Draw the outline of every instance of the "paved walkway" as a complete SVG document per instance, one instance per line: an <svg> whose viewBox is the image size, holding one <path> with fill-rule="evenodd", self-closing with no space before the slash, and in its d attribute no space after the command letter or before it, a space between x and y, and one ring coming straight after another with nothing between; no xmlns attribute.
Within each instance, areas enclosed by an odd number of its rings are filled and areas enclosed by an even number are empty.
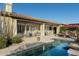
<svg viewBox="0 0 79 59"><path fill-rule="evenodd" d="M67 41L71 42L70 41L72 42L75 41L74 39L70 38L61 37L57 36L53 36L52 39L57 39Z"/></svg>
<svg viewBox="0 0 79 59"><path fill-rule="evenodd" d="M53 39L56 38L56 39L68 39L68 38L57 37L57 36L45 36L45 37L42 37L40 38L40 41L37 40L37 37L29 37L29 38L26 38L26 37L23 38L23 42L18 44L14 44L6 48L8 48L0 49L0 55L4 56L4 55L8 55L17 51L20 51L24 49L28 49L28 48L31 48L37 46L38 47L39 45L42 45L44 43L54 42L54 40ZM34 43L38 43L38 44L34 44ZM39 42L39 43L38 42Z"/></svg>

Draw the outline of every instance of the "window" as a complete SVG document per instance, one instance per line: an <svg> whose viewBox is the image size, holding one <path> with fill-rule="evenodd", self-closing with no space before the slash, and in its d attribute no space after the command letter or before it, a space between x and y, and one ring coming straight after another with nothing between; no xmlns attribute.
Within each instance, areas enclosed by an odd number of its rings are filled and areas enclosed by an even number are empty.
<svg viewBox="0 0 79 59"><path fill-rule="evenodd" d="M25 27L25 25L19 24L17 24L17 33L24 33Z"/></svg>
<svg viewBox="0 0 79 59"><path fill-rule="evenodd" d="M49 27L49 30L52 30L52 27Z"/></svg>

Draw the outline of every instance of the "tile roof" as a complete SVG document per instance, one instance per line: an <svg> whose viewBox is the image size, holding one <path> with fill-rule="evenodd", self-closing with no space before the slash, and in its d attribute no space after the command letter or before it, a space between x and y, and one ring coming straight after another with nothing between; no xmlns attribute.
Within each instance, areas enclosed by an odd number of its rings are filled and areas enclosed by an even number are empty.
<svg viewBox="0 0 79 59"><path fill-rule="evenodd" d="M40 22L53 24L58 24L56 25L62 24L54 21L45 20L45 19L34 18L30 16L27 16L13 12L12 13L8 12L0 11L0 15L5 16L10 16L10 17L22 19L27 20L28 19L34 21Z"/></svg>

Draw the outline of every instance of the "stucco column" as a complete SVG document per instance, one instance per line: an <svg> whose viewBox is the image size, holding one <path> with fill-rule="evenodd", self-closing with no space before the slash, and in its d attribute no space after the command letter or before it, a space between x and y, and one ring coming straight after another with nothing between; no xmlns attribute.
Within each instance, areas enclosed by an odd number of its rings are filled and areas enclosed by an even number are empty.
<svg viewBox="0 0 79 59"><path fill-rule="evenodd" d="M8 36L12 37L13 36L13 32L14 28L13 29L14 25L15 27L14 22L11 17L6 17L4 23L5 26L4 31L6 36Z"/></svg>
<svg viewBox="0 0 79 59"><path fill-rule="evenodd" d="M31 24L29 24L29 31L31 31Z"/></svg>
<svg viewBox="0 0 79 59"><path fill-rule="evenodd" d="M52 34L54 34L53 25L52 27Z"/></svg>
<svg viewBox="0 0 79 59"><path fill-rule="evenodd" d="M44 23L40 25L41 36L45 36L45 23Z"/></svg>
<svg viewBox="0 0 79 59"><path fill-rule="evenodd" d="M25 26L24 35L26 35L26 24Z"/></svg>
<svg viewBox="0 0 79 59"><path fill-rule="evenodd" d="M17 19L13 19L13 36L16 36L17 34Z"/></svg>
<svg viewBox="0 0 79 59"><path fill-rule="evenodd" d="M55 34L59 34L60 30L60 26L57 26L57 33Z"/></svg>

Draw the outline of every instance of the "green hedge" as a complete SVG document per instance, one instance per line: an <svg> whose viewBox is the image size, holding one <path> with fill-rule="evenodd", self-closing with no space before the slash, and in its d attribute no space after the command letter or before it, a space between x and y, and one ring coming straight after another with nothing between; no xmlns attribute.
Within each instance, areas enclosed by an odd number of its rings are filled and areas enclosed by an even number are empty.
<svg viewBox="0 0 79 59"><path fill-rule="evenodd" d="M18 36L16 36L12 38L11 41L13 43L18 43L22 42L22 38L21 40Z"/></svg>
<svg viewBox="0 0 79 59"><path fill-rule="evenodd" d="M6 39L4 36L0 35L0 49L7 47L12 44L14 43L18 43L22 42L22 39L21 39L17 36L10 38ZM10 45L10 43L11 43L11 44Z"/></svg>
<svg viewBox="0 0 79 59"><path fill-rule="evenodd" d="M7 43L7 41L4 37L0 35L0 49L5 48Z"/></svg>

